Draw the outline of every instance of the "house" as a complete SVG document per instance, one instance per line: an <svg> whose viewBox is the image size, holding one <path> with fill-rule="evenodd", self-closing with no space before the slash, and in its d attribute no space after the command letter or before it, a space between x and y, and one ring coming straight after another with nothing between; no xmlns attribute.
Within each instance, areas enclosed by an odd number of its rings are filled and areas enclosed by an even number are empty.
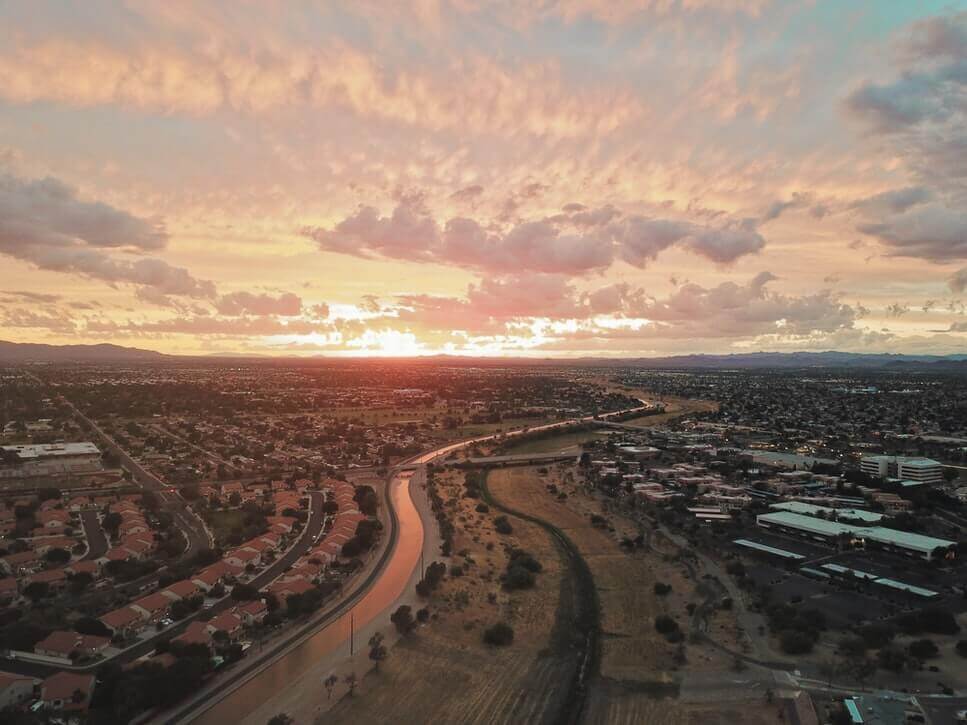
<svg viewBox="0 0 967 725"><path fill-rule="evenodd" d="M89 574L95 578L99 577L101 573L101 565L99 561L91 560L82 560L70 564L65 567L65 571L71 575L75 575L83 573Z"/></svg>
<svg viewBox="0 0 967 725"><path fill-rule="evenodd" d="M24 704L32 699L36 687L41 681L32 677L0 671L0 711L12 709Z"/></svg>
<svg viewBox="0 0 967 725"><path fill-rule="evenodd" d="M31 584L36 583L46 583L51 591L58 591L64 588L67 580L64 568L57 568L37 572L28 576L24 581L25 588Z"/></svg>
<svg viewBox="0 0 967 725"><path fill-rule="evenodd" d="M277 582L269 587L269 592L275 596L280 603L284 603L286 599L294 594L301 594L314 588L310 582L301 577L297 577L283 582Z"/></svg>
<svg viewBox="0 0 967 725"><path fill-rule="evenodd" d="M230 639L234 640L241 632L242 628L242 620L239 616L232 612L224 612L208 622L206 628L209 634L213 635L217 632L223 632L227 634Z"/></svg>
<svg viewBox="0 0 967 725"><path fill-rule="evenodd" d="M67 511L54 509L53 510L39 511L35 514L36 518L44 528L59 527L65 527L69 525L71 520L70 515Z"/></svg>
<svg viewBox="0 0 967 725"><path fill-rule="evenodd" d="M135 633L141 629L142 625L142 618L139 612L128 606L109 612L98 619L109 629L114 633L123 636L128 636Z"/></svg>
<svg viewBox="0 0 967 725"><path fill-rule="evenodd" d="M263 600L259 599L249 602L242 606L238 607L237 611L246 627L261 623L265 618L268 613L267 606Z"/></svg>
<svg viewBox="0 0 967 725"><path fill-rule="evenodd" d="M18 597L18 591L17 580L12 577L7 577L0 580L0 603L6 603L8 604Z"/></svg>
<svg viewBox="0 0 967 725"><path fill-rule="evenodd" d="M69 659L92 656L101 652L111 643L109 638L92 635L85 635L70 631L55 631L35 645L34 650L38 654Z"/></svg>
<svg viewBox="0 0 967 725"><path fill-rule="evenodd" d="M200 594L198 586L189 580L185 579L174 583L163 589L160 593L173 600L188 599Z"/></svg>
<svg viewBox="0 0 967 725"><path fill-rule="evenodd" d="M0 565L9 575L18 576L37 570L42 563L40 557L37 552L30 550L8 555L4 557L0 558Z"/></svg>
<svg viewBox="0 0 967 725"><path fill-rule="evenodd" d="M160 592L156 592L131 603L130 607L140 614L143 619L149 622L156 622L166 617L169 609L172 603L172 599Z"/></svg>
<svg viewBox="0 0 967 725"><path fill-rule="evenodd" d="M171 643L177 643L183 645L203 644L210 647L211 643L211 635L208 630L208 623L197 621L192 621L188 626L184 633L173 639Z"/></svg>
<svg viewBox="0 0 967 725"><path fill-rule="evenodd" d="M261 556L258 552L243 548L239 548L231 552L224 557L224 560L231 565L244 569L249 563L256 567L261 560Z"/></svg>
<svg viewBox="0 0 967 725"><path fill-rule="evenodd" d="M195 584L203 591L207 593L218 583L241 574L244 569L243 567L234 566L223 560L211 565L192 577L191 581Z"/></svg>
<svg viewBox="0 0 967 725"><path fill-rule="evenodd" d="M78 674L67 672L59 672L43 680L41 687L40 700L47 709L79 711L86 711L89 706L95 683L95 674Z"/></svg>

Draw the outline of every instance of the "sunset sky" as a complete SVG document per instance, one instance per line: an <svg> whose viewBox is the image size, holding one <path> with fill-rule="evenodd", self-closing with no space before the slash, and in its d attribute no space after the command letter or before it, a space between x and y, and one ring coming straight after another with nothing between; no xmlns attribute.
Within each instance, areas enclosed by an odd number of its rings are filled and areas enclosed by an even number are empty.
<svg viewBox="0 0 967 725"><path fill-rule="evenodd" d="M967 4L918 0L784 2L765 0L630 0L355 2L31 2L0 2L0 340L54 343L108 342L179 353L339 354L426 354L651 356L681 353L813 350L967 353Z"/></svg>

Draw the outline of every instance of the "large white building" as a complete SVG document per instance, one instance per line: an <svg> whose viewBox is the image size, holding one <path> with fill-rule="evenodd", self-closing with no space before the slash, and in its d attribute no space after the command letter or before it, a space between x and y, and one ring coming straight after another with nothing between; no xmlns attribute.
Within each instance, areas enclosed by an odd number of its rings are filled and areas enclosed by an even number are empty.
<svg viewBox="0 0 967 725"><path fill-rule="evenodd" d="M939 462L926 458L880 455L862 457L860 465L861 471L877 478L894 477L903 480L915 481L919 483L940 483L943 478L943 466Z"/></svg>
<svg viewBox="0 0 967 725"><path fill-rule="evenodd" d="M0 446L0 451L6 454L3 459L9 461L0 467L0 479L93 472L101 468L101 454L96 445L90 442L76 442L71 443L39 444L25 444Z"/></svg>

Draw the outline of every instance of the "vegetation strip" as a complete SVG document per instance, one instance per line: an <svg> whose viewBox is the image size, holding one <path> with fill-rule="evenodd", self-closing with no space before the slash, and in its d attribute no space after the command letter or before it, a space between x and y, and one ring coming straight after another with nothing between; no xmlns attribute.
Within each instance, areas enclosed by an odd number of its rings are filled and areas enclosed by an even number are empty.
<svg viewBox="0 0 967 725"><path fill-rule="evenodd" d="M573 575L576 583L575 599L577 610L574 624L581 635L582 647L578 657L578 663L573 680L555 722L571 724L580 722L586 706L589 680L599 675L600 657L600 607L596 587L590 569L576 547L562 530L544 520L509 507L499 502L490 492L487 479L487 469L480 478L480 490L483 500L489 505L507 514L535 524L549 533L564 553L565 562ZM559 630L562 623L558 622L554 630Z"/></svg>

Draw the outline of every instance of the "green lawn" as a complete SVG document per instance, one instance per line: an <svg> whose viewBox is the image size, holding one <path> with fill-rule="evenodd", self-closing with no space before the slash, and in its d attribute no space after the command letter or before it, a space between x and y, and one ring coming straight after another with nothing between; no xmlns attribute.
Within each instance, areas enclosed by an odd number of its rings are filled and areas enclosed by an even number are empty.
<svg viewBox="0 0 967 725"><path fill-rule="evenodd" d="M580 445L593 440L605 440L609 434L602 431L580 431L571 433L564 433L551 437L517 443L506 447L505 454L511 454L552 453Z"/></svg>
<svg viewBox="0 0 967 725"><path fill-rule="evenodd" d="M227 511L212 511L207 514L206 520L213 533L217 545L223 545L231 533L236 529L244 529L246 513L240 510L229 510Z"/></svg>

